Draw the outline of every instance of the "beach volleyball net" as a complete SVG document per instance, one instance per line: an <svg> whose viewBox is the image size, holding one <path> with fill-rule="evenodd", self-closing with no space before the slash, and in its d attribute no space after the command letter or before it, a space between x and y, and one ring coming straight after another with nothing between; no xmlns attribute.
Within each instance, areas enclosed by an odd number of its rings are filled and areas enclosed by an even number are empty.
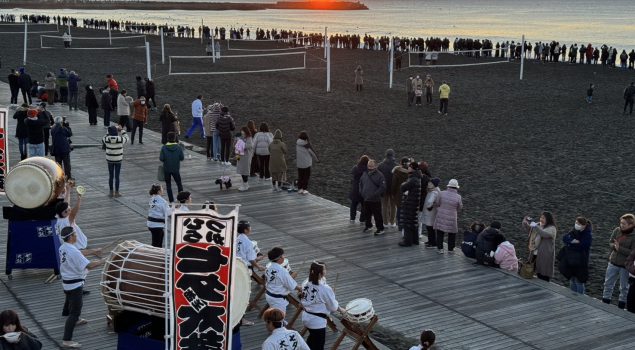
<svg viewBox="0 0 635 350"><path fill-rule="evenodd" d="M265 52L290 51L305 50L311 46L311 37L289 37L284 39L264 40L234 39L227 39L227 50L232 51L255 52Z"/></svg>
<svg viewBox="0 0 635 350"><path fill-rule="evenodd" d="M71 37L71 47L66 49L104 50L113 49L145 48L146 36L144 35L136 35L134 36L102 37ZM44 49L65 48L63 36L40 35L40 48Z"/></svg>
<svg viewBox="0 0 635 350"><path fill-rule="evenodd" d="M260 73L299 70L306 69L306 51L292 52L274 53L250 55L233 55L223 56L214 60L212 56L169 56L169 75L211 75L234 74Z"/></svg>
<svg viewBox="0 0 635 350"><path fill-rule="evenodd" d="M416 51L400 52L396 55L401 55L403 67L415 68L419 67L434 68L457 67L464 67L486 65L508 63L508 59L504 57L495 57L493 48L485 50L472 50L450 51Z"/></svg>
<svg viewBox="0 0 635 350"><path fill-rule="evenodd" d="M29 23L27 25L27 34L59 33L58 25L54 24L49 24L37 23L33 24ZM0 34L10 35L15 34L24 35L24 22L19 23L0 23Z"/></svg>

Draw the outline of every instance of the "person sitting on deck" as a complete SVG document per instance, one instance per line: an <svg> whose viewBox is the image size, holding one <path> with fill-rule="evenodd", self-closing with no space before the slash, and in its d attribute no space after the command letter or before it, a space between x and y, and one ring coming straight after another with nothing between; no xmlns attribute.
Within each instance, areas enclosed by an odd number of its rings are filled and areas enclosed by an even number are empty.
<svg viewBox="0 0 635 350"><path fill-rule="evenodd" d="M465 256L472 259L476 258L476 241L478 236L484 229L484 225L477 221L476 221L471 224L469 232L466 230L463 235L463 240L461 245L461 249Z"/></svg>
<svg viewBox="0 0 635 350"><path fill-rule="evenodd" d="M493 256L495 264L499 266L502 269L509 271L518 272L518 259L516 255L515 249L513 244L506 240L503 235L495 235L494 240L497 244L496 252L490 253L490 256L494 255Z"/></svg>
<svg viewBox="0 0 635 350"><path fill-rule="evenodd" d="M493 258L491 257L490 252L495 251L499 243L503 241L498 238L498 241L494 238L502 236L500 232L501 228L501 224L497 221L493 221L488 227L479 234L476 240L476 249L475 253L476 263L481 265L486 264L493 266L495 263Z"/></svg>

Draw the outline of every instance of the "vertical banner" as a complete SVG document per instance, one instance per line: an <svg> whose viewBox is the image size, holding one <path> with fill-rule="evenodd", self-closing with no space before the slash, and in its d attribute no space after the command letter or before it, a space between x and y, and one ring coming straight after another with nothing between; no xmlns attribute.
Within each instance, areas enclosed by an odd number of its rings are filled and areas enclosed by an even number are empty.
<svg viewBox="0 0 635 350"><path fill-rule="evenodd" d="M234 273L234 248L238 216L238 212L235 208L230 214L224 216L213 210L187 211L174 210L171 222L173 235L172 253L173 257L170 276L170 285L172 289L172 310L171 314L172 342L172 349L208 349L231 350L231 329L230 323L231 303L230 293L232 289Z"/></svg>
<svg viewBox="0 0 635 350"><path fill-rule="evenodd" d="M9 169L8 162L8 109L4 108L0 108L0 194L3 195L5 194L5 180L7 173Z"/></svg>

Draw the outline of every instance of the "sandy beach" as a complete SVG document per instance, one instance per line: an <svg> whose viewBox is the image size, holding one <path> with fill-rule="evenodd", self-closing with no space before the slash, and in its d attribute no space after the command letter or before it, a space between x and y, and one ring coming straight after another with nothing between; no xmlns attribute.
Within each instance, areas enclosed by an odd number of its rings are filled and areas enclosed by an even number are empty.
<svg viewBox="0 0 635 350"><path fill-rule="evenodd" d="M519 81L519 63L464 67L404 69L395 73L393 89L388 89L387 52L332 49L332 93L325 93L325 66L322 49L307 50L307 70L253 74L178 76L167 76L167 65L161 65L159 38L148 36L152 49L153 71L159 104L170 103L181 116L184 130L190 126L190 104L197 94L203 94L205 105L218 100L229 107L239 127L252 118L258 124L265 121L274 129L281 129L290 151L290 178L295 180L294 161L295 137L300 130L307 130L321 161L313 166L309 190L313 193L347 205L350 169L362 153L381 161L386 148L394 148L398 157L409 156L428 161L433 175L440 177L444 188L450 178L459 179L465 209L459 214L460 226L467 226L473 221L502 221L504 234L515 244L519 256L524 256L525 234L519 223L524 215L538 216L541 210L553 210L558 224L557 250L561 245L561 237L572 228L575 216L582 215L593 221L595 238L592 248L589 294L596 297L601 293L608 252L608 237L621 215L632 210L635 204L628 190L635 180L631 159L634 140L629 130L633 116L622 116L622 90L634 79L633 72L585 65L525 63L525 80ZM98 87L105 86L105 74L112 73L123 88L135 94L135 75L146 76L145 53L142 49L98 50L39 49L39 36L30 36L27 68L33 79L42 80L47 71L57 72L61 66L79 73L83 83ZM438 101L435 95L433 106L407 107L404 83L410 74L431 74L437 86L446 79L452 88L447 118L437 115ZM16 34L2 34L2 80L6 81L9 68L21 66L23 36ZM205 55L199 39L166 39L166 55ZM353 71L359 63L364 68L364 92L355 92ZM586 89L591 81L596 85L594 104L588 105L584 100ZM74 36L105 36L104 32L74 28ZM261 59L263 68L286 64L280 58ZM158 111L151 113L149 127L158 131ZM471 59L450 57L439 63L468 63ZM149 183L155 180L154 174L147 174ZM203 145L197 136L191 142ZM231 67L229 63L213 69ZM343 217L328 220L349 220ZM563 284L561 275L555 279Z"/></svg>

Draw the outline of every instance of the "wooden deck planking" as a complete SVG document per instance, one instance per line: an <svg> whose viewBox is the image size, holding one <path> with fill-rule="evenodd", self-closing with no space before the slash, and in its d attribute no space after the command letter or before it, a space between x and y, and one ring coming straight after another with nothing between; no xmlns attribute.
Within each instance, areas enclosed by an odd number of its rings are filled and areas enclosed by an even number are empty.
<svg viewBox="0 0 635 350"><path fill-rule="evenodd" d="M381 324L416 339L422 327L437 330L439 344L445 349L530 349L617 348L628 345L635 326L635 317L588 298L571 295L568 289L533 280L527 281L502 271L473 265L462 256L441 256L423 247L404 249L395 246L400 236L390 229L384 236L375 237L361 232L363 225L348 223L348 208L315 196L301 196L295 193L272 193L269 185L252 182L249 192L239 194L235 189L221 192L212 182L223 173L231 175L235 185L240 183L232 168L225 169L192 152L192 158L183 162L182 175L185 188L191 191L197 203L212 199L220 203L241 203L241 215L252 222L255 239L264 253L274 245L284 246L294 270L300 272L299 283L305 279L307 267L314 258L325 261L329 268L329 280L342 304L359 296L372 299ZM155 181L158 162L159 135L145 130L144 145L128 145L122 170L121 191L125 197L115 200L105 197L108 190L106 165L103 153L98 147L76 149L72 155L74 177L88 189L78 221L93 246L104 245L117 238L136 239L149 244L150 236L145 226L149 184ZM0 306L21 308L16 304L19 300L34 314L45 329L37 329L25 310L22 317L49 346L55 346L43 333L59 342L63 328L61 309L63 295L59 281L46 286L42 283L50 271L14 270L14 280L8 281L3 275ZM87 348L115 349L116 335L108 333L103 316L106 309L99 292L99 272L90 272L86 287L93 292L85 298L83 317L92 321L88 325L76 328L75 338ZM66 113L76 134L75 143L98 143L104 133L103 127L88 127L84 113ZM257 349L267 334L261 321L255 327L242 327L244 349ZM12 160L17 158L15 138L11 138ZM0 83L0 96L7 96L7 86ZM337 335L327 330L328 343L332 342ZM256 310L247 313L247 318L256 320ZM6 246L6 235L0 234L0 245ZM0 232L6 232L6 222L0 223Z"/></svg>

